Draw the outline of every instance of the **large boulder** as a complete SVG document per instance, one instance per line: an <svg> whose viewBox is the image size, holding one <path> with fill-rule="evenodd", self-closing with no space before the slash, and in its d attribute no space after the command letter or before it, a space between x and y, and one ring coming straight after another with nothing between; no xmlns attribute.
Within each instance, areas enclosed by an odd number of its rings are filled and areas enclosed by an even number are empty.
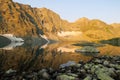
<svg viewBox="0 0 120 80"><path fill-rule="evenodd" d="M88 53L99 53L100 52L97 48L90 46L86 46L80 49L75 50L75 52Z"/></svg>
<svg viewBox="0 0 120 80"><path fill-rule="evenodd" d="M57 80L75 80L75 77L66 75L64 74L57 76Z"/></svg>
<svg viewBox="0 0 120 80"><path fill-rule="evenodd" d="M96 48L92 46L86 46L80 49L76 49L75 52L85 54L83 55L91 56L95 56L99 53L101 52Z"/></svg>

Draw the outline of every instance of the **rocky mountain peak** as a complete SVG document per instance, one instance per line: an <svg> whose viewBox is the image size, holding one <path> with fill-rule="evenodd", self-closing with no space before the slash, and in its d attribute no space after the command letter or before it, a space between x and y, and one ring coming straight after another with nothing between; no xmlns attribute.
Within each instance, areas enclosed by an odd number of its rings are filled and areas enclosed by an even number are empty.
<svg viewBox="0 0 120 80"><path fill-rule="evenodd" d="M32 8L31 6L17 3L12 2L12 0L0 0L0 34L12 33L16 35L14 36L38 36L39 34L43 34L47 36L47 37L51 39L55 39L59 37L58 36L57 33L62 31L66 32L65 31L71 32L69 31L80 31L85 34L83 35L91 38L91 36L93 36L98 39L98 38L101 39L101 35L98 34L104 33L103 34L103 39L107 38L111 36L111 33L119 31L118 30L118 28L112 29L113 24L111 26L100 20L94 19L95 20L91 20L85 17L81 18L76 21L72 23L71 23L60 18L60 16L56 13L49 9L45 8ZM116 26L120 26L118 25L113 25Z"/></svg>
<svg viewBox="0 0 120 80"><path fill-rule="evenodd" d="M12 2L12 0L0 0L0 3L8 3Z"/></svg>
<svg viewBox="0 0 120 80"><path fill-rule="evenodd" d="M82 22L88 22L90 20L88 18L84 17L81 18L74 22L79 22L77 23Z"/></svg>

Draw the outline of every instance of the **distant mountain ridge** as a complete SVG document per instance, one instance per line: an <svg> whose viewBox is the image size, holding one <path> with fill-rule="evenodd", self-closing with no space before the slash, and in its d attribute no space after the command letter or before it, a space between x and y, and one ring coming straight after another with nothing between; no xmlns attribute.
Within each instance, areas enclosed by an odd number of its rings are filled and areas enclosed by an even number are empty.
<svg viewBox="0 0 120 80"><path fill-rule="evenodd" d="M80 38L76 40L87 39L91 39L95 40L104 39L108 39L114 37L118 37L120 36L120 32L117 30L120 30L120 24L113 24L109 25L102 21L96 19L92 20L89 19L84 17L72 23L69 22L60 18L60 16L54 12L46 8L32 8L31 6L22 4L16 3L11 0L0 0L0 34L10 33L16 35L14 36L19 36L23 37L27 36L36 37L40 35L38 34L43 34L47 36L50 39L61 40L68 39L72 40L72 37L76 38ZM75 37L74 36L70 36L62 37L58 35L56 35L62 31L62 32L69 31L79 31L83 33L83 34L79 36L79 35Z"/></svg>

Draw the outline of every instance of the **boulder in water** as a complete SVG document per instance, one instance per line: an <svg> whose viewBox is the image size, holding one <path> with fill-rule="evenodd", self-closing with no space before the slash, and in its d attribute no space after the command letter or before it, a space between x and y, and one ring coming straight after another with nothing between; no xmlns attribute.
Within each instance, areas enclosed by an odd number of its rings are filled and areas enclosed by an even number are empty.
<svg viewBox="0 0 120 80"><path fill-rule="evenodd" d="M90 46L86 46L80 49L75 50L75 52L86 53L99 53L100 51L94 47Z"/></svg>

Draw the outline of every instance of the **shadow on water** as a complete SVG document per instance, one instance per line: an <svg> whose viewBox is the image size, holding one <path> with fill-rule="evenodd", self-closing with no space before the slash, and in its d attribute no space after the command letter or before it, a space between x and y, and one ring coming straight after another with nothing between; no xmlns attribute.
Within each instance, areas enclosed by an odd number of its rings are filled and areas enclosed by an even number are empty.
<svg viewBox="0 0 120 80"><path fill-rule="evenodd" d="M3 68L6 62L6 56L4 54L0 54L0 71L4 69Z"/></svg>
<svg viewBox="0 0 120 80"><path fill-rule="evenodd" d="M105 40L100 41L101 43L106 44L107 44L120 47L120 38L111 38L113 39Z"/></svg>
<svg viewBox="0 0 120 80"><path fill-rule="evenodd" d="M0 36L0 48L4 47L10 44L12 42L10 40L2 36Z"/></svg>
<svg viewBox="0 0 120 80"><path fill-rule="evenodd" d="M79 42L71 45L78 46L83 46L81 47L88 46L97 47L101 47L106 46L100 43L91 42L85 41L81 41Z"/></svg>
<svg viewBox="0 0 120 80"><path fill-rule="evenodd" d="M97 57L99 53L98 52L96 53L85 52L81 52L82 55L86 56Z"/></svg>
<svg viewBox="0 0 120 80"><path fill-rule="evenodd" d="M43 53L44 49L41 48L40 50L38 46L36 50L34 49L32 49L32 52L33 56L32 57L28 57L24 58L22 55L18 61L18 71L20 72L27 71L33 69L34 71L34 67L38 65L37 63L36 65L36 63L40 54L41 55L44 56L40 53ZM35 51L35 52L34 53L34 51Z"/></svg>

